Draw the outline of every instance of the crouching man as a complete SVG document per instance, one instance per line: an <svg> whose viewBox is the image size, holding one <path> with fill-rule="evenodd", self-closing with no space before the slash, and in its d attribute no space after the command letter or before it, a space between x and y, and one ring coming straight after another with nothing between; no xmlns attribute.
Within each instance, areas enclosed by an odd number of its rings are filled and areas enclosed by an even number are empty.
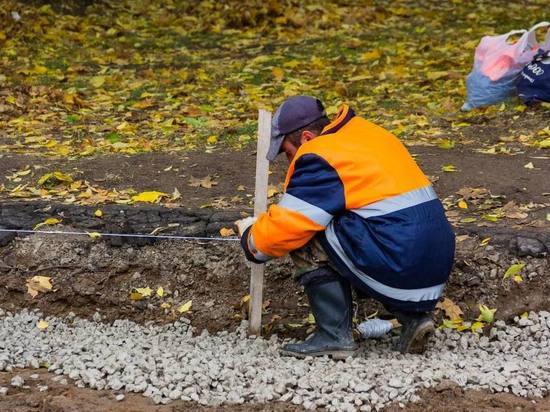
<svg viewBox="0 0 550 412"><path fill-rule="evenodd" d="M262 263L289 253L296 266L296 279L305 289L317 327L317 331L304 342L284 346L281 354L298 357L327 355L337 358L344 358L353 354L357 347L352 335L352 285L360 295L366 295L379 301L396 316L403 327L395 348L403 353L421 353L434 328L431 313L442 294L453 264L455 239L441 203L428 180L400 141L388 131L356 115L350 107L343 105L334 120L328 121L322 102L310 96L296 96L286 100L274 114L268 159L272 161L281 153L285 153L290 163L285 183L285 192L280 202L257 219L249 218L237 222L244 252L249 261Z"/></svg>

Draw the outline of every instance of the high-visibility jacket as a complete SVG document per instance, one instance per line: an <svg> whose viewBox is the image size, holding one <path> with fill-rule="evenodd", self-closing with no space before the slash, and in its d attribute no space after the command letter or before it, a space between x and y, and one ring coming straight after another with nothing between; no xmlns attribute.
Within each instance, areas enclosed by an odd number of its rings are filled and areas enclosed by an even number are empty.
<svg viewBox="0 0 550 412"><path fill-rule="evenodd" d="M442 293L453 263L455 242L454 235L445 215L442 205L430 183L401 142L390 132L358 116L347 106L343 106L336 117L320 135L301 146L290 164L285 183L285 192L278 204L270 207L243 235L241 243L248 259L257 262L263 262L300 248L317 235L332 264L359 290L376 298L392 309L416 311L432 310Z"/></svg>

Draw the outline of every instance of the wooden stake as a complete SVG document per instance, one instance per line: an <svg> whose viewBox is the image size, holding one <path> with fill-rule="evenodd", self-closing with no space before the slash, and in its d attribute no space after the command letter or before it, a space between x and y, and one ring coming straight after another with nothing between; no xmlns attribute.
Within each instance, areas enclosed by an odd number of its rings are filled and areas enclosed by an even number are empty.
<svg viewBox="0 0 550 412"><path fill-rule="evenodd" d="M256 165L255 198L254 207L254 215L258 216L267 210L268 175L269 163L266 157L269 147L271 131L271 112L259 109L257 154ZM249 334L259 336L261 331L263 292L264 264L256 264L252 263L250 285L249 327Z"/></svg>

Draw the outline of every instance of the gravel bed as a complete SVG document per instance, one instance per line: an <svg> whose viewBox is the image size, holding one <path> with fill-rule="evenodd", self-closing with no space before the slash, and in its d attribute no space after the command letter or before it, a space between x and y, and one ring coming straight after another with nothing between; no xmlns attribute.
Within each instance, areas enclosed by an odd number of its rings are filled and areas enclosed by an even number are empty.
<svg viewBox="0 0 550 412"><path fill-rule="evenodd" d="M446 380L451 380L466 388L512 393L527 397L543 397L550 388L550 312L530 313L528 318L516 318L514 325L497 321L488 336L445 330L438 331L428 352L421 356L399 354L390 350L392 336L364 342L360 353L354 358L337 362L325 358L300 360L280 357L278 351L281 340L274 336L269 339L247 338L245 322L236 332L222 332L212 335L205 332L193 337L193 329L185 318L168 325L140 325L127 320L118 320L110 324L101 323L99 314L91 321L70 316L65 318L47 318L48 328L42 332L37 326L41 313L24 310L16 314L0 313L0 370L9 371L15 368L37 368L46 365L59 381L71 378L77 386L112 390L121 396L125 391L142 393L157 404L179 399L196 401L205 405L252 402L286 401L311 409L322 406L332 411L377 410L393 401L406 402L418 400L417 390L435 386ZM10 384L17 386L26 385L16 375ZM11 389L0 387L0 396Z"/></svg>

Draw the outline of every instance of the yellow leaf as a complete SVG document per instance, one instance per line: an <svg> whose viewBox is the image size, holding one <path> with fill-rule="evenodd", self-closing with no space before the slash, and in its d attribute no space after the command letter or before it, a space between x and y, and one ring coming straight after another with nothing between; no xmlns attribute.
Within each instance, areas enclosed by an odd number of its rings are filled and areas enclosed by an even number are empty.
<svg viewBox="0 0 550 412"><path fill-rule="evenodd" d="M444 298L443 301L437 303L436 308L443 310L448 318L453 321L457 320L461 320L463 313L459 306L455 304L452 300L448 298Z"/></svg>
<svg viewBox="0 0 550 412"><path fill-rule="evenodd" d="M442 171L445 172L455 172L457 171L456 166L452 165L453 164L450 164L442 166Z"/></svg>
<svg viewBox="0 0 550 412"><path fill-rule="evenodd" d="M44 293L51 291L52 289L51 277L41 276L35 276L26 280L27 291L33 298L37 296L39 292Z"/></svg>
<svg viewBox="0 0 550 412"><path fill-rule="evenodd" d="M43 330L45 330L50 325L44 320L39 320L37 323L37 325L38 329Z"/></svg>
<svg viewBox="0 0 550 412"><path fill-rule="evenodd" d="M132 107L132 108L139 109L144 109L152 107L155 103L154 100L150 99L144 99L133 104Z"/></svg>
<svg viewBox="0 0 550 412"><path fill-rule="evenodd" d="M210 145L215 145L218 141L218 140L217 136L213 135L212 135L207 138L207 143Z"/></svg>
<svg viewBox="0 0 550 412"><path fill-rule="evenodd" d="M87 232L87 235L93 239L97 239L101 237L101 234L97 232Z"/></svg>
<svg viewBox="0 0 550 412"><path fill-rule="evenodd" d="M491 237L486 237L488 238L484 238L480 243L481 246L487 246L489 243L491 239Z"/></svg>
<svg viewBox="0 0 550 412"><path fill-rule="evenodd" d="M94 216L99 217L97 218L101 218L103 216L103 212L99 209L98 209L94 212Z"/></svg>
<svg viewBox="0 0 550 412"><path fill-rule="evenodd" d="M284 326L286 326L290 328L300 328L304 325L303 324L295 323L289 323Z"/></svg>
<svg viewBox="0 0 550 412"><path fill-rule="evenodd" d="M527 317L529 316L528 312L524 312L519 316L523 319L529 318Z"/></svg>
<svg viewBox="0 0 550 412"><path fill-rule="evenodd" d="M105 80L106 80L104 76L95 76L90 79L90 84L96 88L98 88L102 86L105 82Z"/></svg>
<svg viewBox="0 0 550 412"><path fill-rule="evenodd" d="M479 333L483 332L483 329L485 325L484 323L480 321L475 321L471 326L471 331L475 333Z"/></svg>
<svg viewBox="0 0 550 412"><path fill-rule="evenodd" d="M525 267L526 263L519 263L515 264L512 264L506 271L502 279L506 279L520 274L521 270Z"/></svg>
<svg viewBox="0 0 550 412"><path fill-rule="evenodd" d="M132 196L132 201L137 202L139 202L156 203L160 201L162 197L169 196L165 193L156 191L151 191L147 192L142 192L136 195Z"/></svg>
<svg viewBox="0 0 550 412"><path fill-rule="evenodd" d="M185 313L191 310L192 306L192 300L190 300L184 304L180 305L177 310L178 310L179 313Z"/></svg>
<svg viewBox="0 0 550 412"><path fill-rule="evenodd" d="M316 323L314 315L311 313L310 312L307 318L307 323L311 325L314 325Z"/></svg>
<svg viewBox="0 0 550 412"><path fill-rule="evenodd" d="M163 287L158 287L156 291L156 295L159 297L163 297L164 295L164 291Z"/></svg>
<svg viewBox="0 0 550 412"><path fill-rule="evenodd" d="M47 184L50 185L56 185L61 183L65 184L69 184L73 182L73 180L71 176L58 171L54 172L48 173L39 178L37 185L42 186Z"/></svg>
<svg viewBox="0 0 550 412"><path fill-rule="evenodd" d="M550 214L549 212L546 216L546 220L549 221L550 221Z"/></svg>
<svg viewBox="0 0 550 412"><path fill-rule="evenodd" d="M15 97L10 95L6 98L6 102L7 102L14 105L16 104L16 99Z"/></svg>
<svg viewBox="0 0 550 412"><path fill-rule="evenodd" d="M167 302L164 302L159 306L164 309L169 309L171 306L171 304Z"/></svg>
<svg viewBox="0 0 550 412"><path fill-rule="evenodd" d="M513 281L519 284L519 283L523 282L524 279L523 278L521 275L516 275L514 276L513 277Z"/></svg>
<svg viewBox="0 0 550 412"><path fill-rule="evenodd" d="M550 148L550 138L547 138L541 141L537 144L539 148L543 149Z"/></svg>
<svg viewBox="0 0 550 412"><path fill-rule="evenodd" d="M498 214L492 213L494 214L486 214L482 215L482 218L485 220L493 222L497 222L501 216Z"/></svg>
<svg viewBox="0 0 550 412"><path fill-rule="evenodd" d="M145 297L150 297L152 293L152 289L148 287L144 287L146 288L134 288L130 294L130 299L135 301L139 301Z"/></svg>
<svg viewBox="0 0 550 412"><path fill-rule="evenodd" d="M524 165L524 168L529 169L533 169L535 168L533 163L532 162L528 162L528 163Z"/></svg>
<svg viewBox="0 0 550 412"><path fill-rule="evenodd" d="M493 322L494 320L494 315L497 310L495 307L495 309L491 309L485 305L481 304L479 306L480 316L475 320L485 322L489 324Z"/></svg>
<svg viewBox="0 0 550 412"><path fill-rule="evenodd" d="M441 139L438 144L438 147L442 149L451 149L455 147L455 142L449 139Z"/></svg>
<svg viewBox="0 0 550 412"><path fill-rule="evenodd" d="M462 209L468 209L468 205L462 198L458 203L458 207Z"/></svg>
<svg viewBox="0 0 550 412"><path fill-rule="evenodd" d="M31 70L35 73L38 74L44 74L48 72L48 70L45 66L37 65Z"/></svg>
<svg viewBox="0 0 550 412"><path fill-rule="evenodd" d="M435 71L433 72L428 72L426 75L426 77L430 80L436 80L448 76L448 72L444 71Z"/></svg>
<svg viewBox="0 0 550 412"><path fill-rule="evenodd" d="M44 222L37 224L34 228L34 230L36 230L41 227L47 225L55 225L61 222L62 221L61 219L53 218L49 218L44 221Z"/></svg>
<svg viewBox="0 0 550 412"><path fill-rule="evenodd" d="M381 54L379 50L377 49L375 49L371 51L365 53L361 56L363 60L367 61L379 59L381 56Z"/></svg>
<svg viewBox="0 0 550 412"><path fill-rule="evenodd" d="M242 297L244 298L241 299L241 303L243 304L248 302L249 300L250 302L250 294L248 294Z"/></svg>
<svg viewBox="0 0 550 412"><path fill-rule="evenodd" d="M284 75L284 71L280 68L275 67L275 68L272 69L272 73L275 78L277 81L281 81L283 79Z"/></svg>
<svg viewBox="0 0 550 412"><path fill-rule="evenodd" d="M231 228L224 228L220 229L220 234L222 237L226 237L235 235L235 231Z"/></svg>

